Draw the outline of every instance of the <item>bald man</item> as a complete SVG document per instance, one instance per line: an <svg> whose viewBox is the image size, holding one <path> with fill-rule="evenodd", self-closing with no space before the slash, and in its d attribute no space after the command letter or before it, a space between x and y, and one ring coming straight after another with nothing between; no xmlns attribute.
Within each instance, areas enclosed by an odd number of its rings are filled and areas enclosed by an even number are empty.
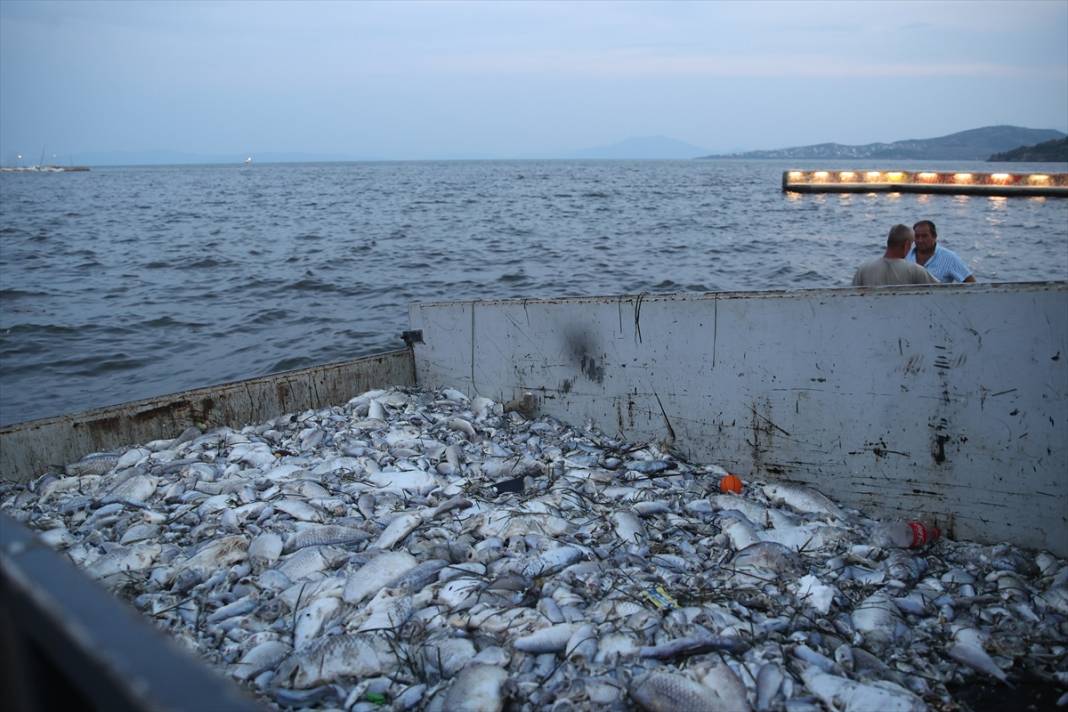
<svg viewBox="0 0 1068 712"><path fill-rule="evenodd" d="M892 227L888 236L884 256L865 263L857 269L852 282L853 286L878 286L932 284L939 283L926 269L905 259L910 250L914 237L912 229L905 225L899 224Z"/></svg>

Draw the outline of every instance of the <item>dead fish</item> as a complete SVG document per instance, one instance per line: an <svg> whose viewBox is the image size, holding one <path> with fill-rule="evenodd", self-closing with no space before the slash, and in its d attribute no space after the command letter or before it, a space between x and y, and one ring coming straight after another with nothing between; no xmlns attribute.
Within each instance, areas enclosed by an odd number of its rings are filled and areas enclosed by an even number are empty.
<svg viewBox="0 0 1068 712"><path fill-rule="evenodd" d="M569 640L579 627L578 625L565 623L546 627L516 639L513 644L516 649L525 652L539 654L543 653L558 652L565 649Z"/></svg>
<svg viewBox="0 0 1068 712"><path fill-rule="evenodd" d="M713 691L720 701L722 708L738 712L750 712L751 708L748 701L746 687L729 665L717 660L702 677L700 682L706 687Z"/></svg>
<svg viewBox="0 0 1068 712"><path fill-rule="evenodd" d="M549 550L523 564L518 573L527 577L538 577L550 575L584 558L585 554L581 549L573 546L560 546Z"/></svg>
<svg viewBox="0 0 1068 712"><path fill-rule="evenodd" d="M388 587L404 589L410 592L419 591L437 577L440 571L448 565L448 561L441 559L433 559L421 563L387 584Z"/></svg>
<svg viewBox="0 0 1068 712"><path fill-rule="evenodd" d="M640 647L639 655L646 658L665 659L702 654L716 650L722 650L737 653L748 649L750 645L740 638L733 636L725 636L709 634L679 638L657 645Z"/></svg>
<svg viewBox="0 0 1068 712"><path fill-rule="evenodd" d="M247 552L249 560L255 565L269 565L278 559L283 550L283 545L280 535L273 533L264 533L253 538L249 545Z"/></svg>
<svg viewBox="0 0 1068 712"><path fill-rule="evenodd" d="M324 517L322 511L304 501L293 499L281 499L271 503L274 509L284 512L297 520L303 521L320 523L324 521Z"/></svg>
<svg viewBox="0 0 1068 712"><path fill-rule="evenodd" d="M287 540L283 549L283 553L291 553L299 549L310 546L331 545L345 546L362 542L370 538L370 535L362 530L350 527L334 525L324 525L304 529L294 534Z"/></svg>
<svg viewBox="0 0 1068 712"><path fill-rule="evenodd" d="M126 502L137 505L142 505L156 492L158 478L145 475L136 475L124 481L102 496L99 501L102 505L114 502Z"/></svg>
<svg viewBox="0 0 1068 712"><path fill-rule="evenodd" d="M414 611L414 601L412 595L406 592L388 588L380 591L363 609L367 616L357 628L357 632L384 630L396 630L405 624L411 617Z"/></svg>
<svg viewBox="0 0 1068 712"><path fill-rule="evenodd" d="M760 542L761 538L752 522L743 514L734 510L726 510L717 520L719 527L730 539L732 547L737 551Z"/></svg>
<svg viewBox="0 0 1068 712"><path fill-rule="evenodd" d="M882 592L876 592L865 599L853 609L851 616L852 623L856 630L863 634L865 641L878 647L885 646L907 633L907 629L903 627L898 609L890 596Z"/></svg>
<svg viewBox="0 0 1068 712"><path fill-rule="evenodd" d="M296 618L296 624L294 632L294 649L299 650L303 649L318 636L325 622L331 618L340 608L341 602L335 597L324 597L316 600L299 612Z"/></svg>
<svg viewBox="0 0 1068 712"><path fill-rule="evenodd" d="M844 514L838 506L823 494L814 489L804 486L785 483L771 483L763 486L762 490L769 499L777 503L783 503L800 512L824 515L839 519L843 518Z"/></svg>
<svg viewBox="0 0 1068 712"><path fill-rule="evenodd" d="M108 553L95 560L85 569L92 578L101 579L118 574L140 572L150 567L163 548L159 544L150 542L128 546L117 545Z"/></svg>
<svg viewBox="0 0 1068 712"><path fill-rule="evenodd" d="M94 453L86 456L77 462L66 465L63 469L65 474L69 476L103 475L111 471L119 462L120 454L108 452L104 453Z"/></svg>
<svg viewBox="0 0 1068 712"><path fill-rule="evenodd" d="M279 641L266 641L250 649L231 670L231 675L239 680L247 680L255 677L265 670L272 669L286 657L289 652L289 646Z"/></svg>
<svg viewBox="0 0 1068 712"><path fill-rule="evenodd" d="M339 562L345 560L348 556L346 551L326 546L302 548L290 555L280 564L274 568L293 582L297 582L321 571L333 569Z"/></svg>
<svg viewBox="0 0 1068 712"><path fill-rule="evenodd" d="M1002 682L1007 682L1007 675L990 657L984 649L981 634L975 628L961 627L954 634L955 643L948 651L949 656L969 666L978 671L996 678Z"/></svg>
<svg viewBox="0 0 1068 712"><path fill-rule="evenodd" d="M307 649L293 654L279 667L277 678L295 689L306 689L344 677L358 678L382 673L393 668L397 662L396 658L390 651L388 645L377 643L373 636L367 634L331 636L315 643Z"/></svg>
<svg viewBox="0 0 1068 712"><path fill-rule="evenodd" d="M623 541L628 544L636 544L645 540L646 534L644 527L638 517L633 512L627 511L616 511L611 514L611 518L617 536Z"/></svg>
<svg viewBox="0 0 1068 712"><path fill-rule="evenodd" d="M419 513L406 513L394 518L370 548L388 550L411 534L424 521Z"/></svg>
<svg viewBox="0 0 1068 712"><path fill-rule="evenodd" d="M472 664L463 669L450 685L444 704L444 709L454 712L499 712L504 705L503 687L508 678L508 672L499 666L484 664Z"/></svg>
<svg viewBox="0 0 1068 712"><path fill-rule="evenodd" d="M922 699L911 692L893 683L882 681L869 684L859 683L851 680L826 673L813 666L802 670L801 676L807 688L821 700L830 709L845 712L870 712L875 709L884 712L926 712L927 706Z"/></svg>
<svg viewBox="0 0 1068 712"><path fill-rule="evenodd" d="M128 528L124 533L120 540L120 544L128 544L146 540L155 540L159 535L161 530L159 525L155 524L137 524Z"/></svg>
<svg viewBox="0 0 1068 712"><path fill-rule="evenodd" d="M355 604L373 595L417 566L417 560L407 552L399 551L382 553L367 563L350 576L346 581L342 597L345 602Z"/></svg>
<svg viewBox="0 0 1068 712"><path fill-rule="evenodd" d="M772 704L779 692L785 678L782 668L777 663L769 662L761 666L757 674L756 687L756 707L759 712L766 712L771 709Z"/></svg>
<svg viewBox="0 0 1068 712"><path fill-rule="evenodd" d="M473 660L477 653L474 645L468 638L447 638L439 640L430 641L422 648L420 652L424 667L429 674L445 679L452 678Z"/></svg>
<svg viewBox="0 0 1068 712"><path fill-rule="evenodd" d="M258 601L253 596L245 596L245 597L219 608L206 618L206 623L215 623L226 620L232 617L246 615L258 607Z"/></svg>
<svg viewBox="0 0 1068 712"><path fill-rule="evenodd" d="M468 440L475 440L477 436L477 433L472 424L463 418L456 417L448 419L447 423L447 428L461 432L466 436Z"/></svg>
<svg viewBox="0 0 1068 712"><path fill-rule="evenodd" d="M631 697L641 708L650 712L729 712L719 702L718 698L713 691L701 684L681 674L664 672L652 672L632 682L628 690Z"/></svg>
<svg viewBox="0 0 1068 712"><path fill-rule="evenodd" d="M564 650L566 657L570 660L592 660L596 657L598 641L596 628L591 624L585 623L577 626L568 640Z"/></svg>

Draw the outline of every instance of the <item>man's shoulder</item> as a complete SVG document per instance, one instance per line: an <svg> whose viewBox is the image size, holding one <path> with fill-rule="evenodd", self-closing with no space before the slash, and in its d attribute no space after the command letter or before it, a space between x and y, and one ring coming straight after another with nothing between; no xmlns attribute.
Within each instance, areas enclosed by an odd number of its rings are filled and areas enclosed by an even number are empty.
<svg viewBox="0 0 1068 712"><path fill-rule="evenodd" d="M952 250L948 248L944 247L940 245L936 245L936 252L941 256L947 259L959 261L962 261L958 254Z"/></svg>
<svg viewBox="0 0 1068 712"><path fill-rule="evenodd" d="M876 257L862 263L858 268L859 271L864 271L881 270L886 269L889 262L885 257Z"/></svg>

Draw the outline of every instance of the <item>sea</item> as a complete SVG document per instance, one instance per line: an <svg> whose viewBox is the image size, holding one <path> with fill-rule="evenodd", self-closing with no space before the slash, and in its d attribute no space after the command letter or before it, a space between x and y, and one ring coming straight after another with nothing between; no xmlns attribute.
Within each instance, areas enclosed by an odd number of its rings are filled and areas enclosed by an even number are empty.
<svg viewBox="0 0 1068 712"><path fill-rule="evenodd" d="M0 174L0 426L400 348L411 303L426 301L847 287L858 264L881 254L890 226L929 218L937 224L940 243L959 253L982 283L1068 280L1068 199L890 194L791 194L780 190L783 170L821 168L992 171L992 164L960 162L835 163L697 160L693 161L470 161L107 167L84 173ZM1011 171L1066 171L1063 164L1012 164Z"/></svg>

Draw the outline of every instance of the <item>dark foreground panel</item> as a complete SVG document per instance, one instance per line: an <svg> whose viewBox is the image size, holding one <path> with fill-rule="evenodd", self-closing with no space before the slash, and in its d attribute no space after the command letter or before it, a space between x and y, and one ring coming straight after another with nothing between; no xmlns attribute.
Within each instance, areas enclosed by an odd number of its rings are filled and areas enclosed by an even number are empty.
<svg viewBox="0 0 1068 712"><path fill-rule="evenodd" d="M211 672L156 631L136 613L93 582L13 519L0 515L0 652L6 662L1 668L7 708L16 712L56 709L90 709L114 711L182 711L199 712L205 710L254 711L262 708L233 685Z"/></svg>

